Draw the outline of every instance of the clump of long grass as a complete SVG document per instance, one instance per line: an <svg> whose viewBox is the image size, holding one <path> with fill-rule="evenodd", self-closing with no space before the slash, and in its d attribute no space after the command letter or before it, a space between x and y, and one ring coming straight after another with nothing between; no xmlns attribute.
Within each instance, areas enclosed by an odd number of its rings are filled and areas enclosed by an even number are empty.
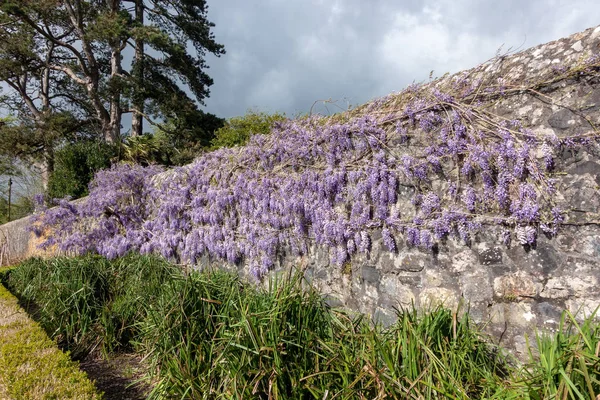
<svg viewBox="0 0 600 400"><path fill-rule="evenodd" d="M34 259L29 260L9 272L6 279L7 286L15 293L26 307L31 310L42 327L61 344L71 349L73 355L77 356L86 348L93 348L95 339L95 324L108 297L109 285L108 261L99 257L87 259L73 259L65 258L48 260Z"/></svg>
<svg viewBox="0 0 600 400"><path fill-rule="evenodd" d="M411 311L399 312L399 322L388 329L380 329L364 318L329 309L317 292L302 290L299 277L275 284L265 291L245 285L236 277L218 272L207 274L194 274L172 282L162 298L155 304L142 324L141 338L162 378L152 394L154 398L174 397L200 399L216 398L315 399L336 398L488 398L507 391L501 381L509 374L502 359L471 326L467 316L459 319L448 310L437 308L424 315Z"/></svg>
<svg viewBox="0 0 600 400"><path fill-rule="evenodd" d="M552 335L545 333L538 333L535 338L536 344L534 352L531 345L529 354L530 360L529 365L522 370L524 377L523 382L527 389L529 397L534 400L549 399L591 399L596 400L600 398L600 324L595 320L598 309L580 323L570 311L564 311L557 332Z"/></svg>
<svg viewBox="0 0 600 400"><path fill-rule="evenodd" d="M30 259L5 274L3 279L7 286L19 297L22 304L31 311L44 329L64 347L69 349L75 358L80 358L98 347L106 352L130 347L131 340L136 334L136 325L145 315L145 305L151 302L161 291L164 283L180 272L178 268L156 257L130 256L111 261L99 256L90 255L76 258Z"/></svg>

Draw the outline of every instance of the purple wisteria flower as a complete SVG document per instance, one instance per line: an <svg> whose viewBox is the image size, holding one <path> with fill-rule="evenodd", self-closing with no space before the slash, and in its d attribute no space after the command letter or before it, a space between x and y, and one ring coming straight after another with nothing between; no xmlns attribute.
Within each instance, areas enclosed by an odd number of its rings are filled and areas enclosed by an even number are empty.
<svg viewBox="0 0 600 400"><path fill-rule="evenodd" d="M513 236L523 245L534 245L539 231L554 236L567 217L556 202L558 158L565 149L574 151L597 145L597 136L537 137L518 120L509 121L487 114L483 120L478 95L482 81L459 76L451 84L458 92L446 93L436 88L412 86L405 91L406 101L397 101L399 94L369 104L362 115L349 113L331 119L316 115L278 123L268 135L254 135L244 147L206 152L190 165L165 171L155 166L145 167L122 164L96 174L87 199L74 203L64 200L56 207L42 212L32 219L32 228L41 234L49 227L55 234L44 243L77 253L94 252L112 258L133 251L160 254L175 261L193 264L205 256L230 263L243 263L258 279L275 266L279 255L306 255L313 245L329 248L330 261L337 266L349 261L358 252L365 254L372 252L374 233L379 232L388 251L396 251L401 240L425 250L453 235L468 244L480 230L492 225L501 231L501 237L508 246ZM498 91L511 83L498 81ZM466 103L461 103L461 96L470 96ZM387 108L402 103L397 110Z"/></svg>

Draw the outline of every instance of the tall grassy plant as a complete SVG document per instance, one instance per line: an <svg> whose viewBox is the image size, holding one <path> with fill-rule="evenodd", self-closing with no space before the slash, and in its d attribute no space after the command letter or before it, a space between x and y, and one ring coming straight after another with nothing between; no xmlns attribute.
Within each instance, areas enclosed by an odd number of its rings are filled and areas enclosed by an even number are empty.
<svg viewBox="0 0 600 400"><path fill-rule="evenodd" d="M244 284L238 278L226 273L214 271L208 274L196 274L171 282L168 290L152 309L143 325L142 336L145 346L150 352L155 365L160 371L162 378L153 395L157 398L173 396L191 398L235 397L242 398L269 396L276 398L299 398L308 392L300 380L313 371L319 363L319 338L332 335L328 332L330 315L322 300L313 292L302 292L296 280L273 286L267 292Z"/></svg>
<svg viewBox="0 0 600 400"><path fill-rule="evenodd" d="M84 258L59 258L48 260L33 259L25 262L8 273L7 285L19 296L21 301L32 310L43 328L62 345L67 347L77 356L96 345L96 323L109 296L109 263L106 259L97 256Z"/></svg>
<svg viewBox="0 0 600 400"><path fill-rule="evenodd" d="M509 398L513 395L507 390L502 381L507 374L507 368L504 358L496 352L470 324L467 315L457 320L456 315L442 308L436 308L428 312L420 313L413 309L398 311L398 322L387 329L379 329L363 319L355 319L339 314L336 323L341 329L336 329L336 336L323 346L327 349L328 365L334 367L327 373L336 378L336 386L314 386L316 399L327 395L343 398L354 398L358 395L364 398L437 398L442 399L497 398Z"/></svg>
<svg viewBox="0 0 600 400"><path fill-rule="evenodd" d="M100 348L107 352L131 347L131 340L137 335L136 324L145 317L145 306L159 296L165 283L177 275L181 276L182 272L175 266L155 257L129 255L120 259L110 261L103 257L93 255L75 258L30 259L8 273L5 279L7 286L34 312L42 327L63 346L69 348L76 357L83 356L93 349Z"/></svg>
<svg viewBox="0 0 600 400"><path fill-rule="evenodd" d="M580 324L571 312L565 311L562 315L558 330L555 334L537 333L535 338L537 346L537 353L533 352L530 346L530 364L523 372L530 399L536 400L547 399L579 400L590 399L596 399L600 394L600 326L595 320L598 309Z"/></svg>
<svg viewBox="0 0 600 400"><path fill-rule="evenodd" d="M508 368L500 355L489 346L470 324L466 316L459 319L449 311L439 308L423 314L412 311L399 312L397 324L386 330L374 326L364 318L329 309L316 292L302 289L300 277L275 283L265 290L245 285L236 277L220 272L193 275L171 282L160 300L153 306L142 326L142 345L149 352L161 379L152 396L156 398L172 397L198 399L227 398L301 399L306 398L416 398L519 398L502 383L508 375Z"/></svg>
<svg viewBox="0 0 600 400"><path fill-rule="evenodd" d="M373 325L366 317L328 308L317 291L305 287L300 274L273 281L265 288L243 282L238 276L219 271L185 273L176 266L156 257L131 255L111 261L95 256L46 260L32 259L1 275L1 279L35 311L43 327L79 357L99 346L107 352L125 349L146 353L158 377L158 384L151 394L152 398L226 399L372 399L395 398L420 399L594 399L600 393L600 329L593 315L580 323L567 311L555 336L541 335L536 336L537 352L531 351L531 363L520 370L509 363L500 351L489 344L470 322L467 313L456 313L440 308L417 312L413 309L397 311L398 322L386 329Z"/></svg>

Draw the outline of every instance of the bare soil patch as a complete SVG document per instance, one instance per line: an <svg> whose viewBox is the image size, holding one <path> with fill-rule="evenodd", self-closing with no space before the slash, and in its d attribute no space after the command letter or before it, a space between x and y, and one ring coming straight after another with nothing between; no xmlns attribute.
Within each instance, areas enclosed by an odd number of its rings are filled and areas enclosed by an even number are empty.
<svg viewBox="0 0 600 400"><path fill-rule="evenodd" d="M120 354L112 356L108 360L103 358L98 354L90 354L84 360L80 361L80 369L86 372L89 378L93 381L98 390L104 393L103 399L108 400L139 400L146 399L152 387L150 383L144 378L148 370L147 366L142 360L140 356L135 354Z"/></svg>

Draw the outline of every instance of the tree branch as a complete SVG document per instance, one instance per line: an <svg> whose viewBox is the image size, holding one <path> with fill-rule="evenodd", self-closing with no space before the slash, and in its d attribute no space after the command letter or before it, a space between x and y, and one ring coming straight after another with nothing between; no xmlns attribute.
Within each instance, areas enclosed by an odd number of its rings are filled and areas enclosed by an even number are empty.
<svg viewBox="0 0 600 400"><path fill-rule="evenodd" d="M38 110L30 96L27 93L20 85L13 82L8 79L4 81L15 90L16 90L24 101L26 105L35 117L38 118L41 116L41 112Z"/></svg>
<svg viewBox="0 0 600 400"><path fill-rule="evenodd" d="M85 74L88 76L89 72L84 59L81 53L72 45L68 43L58 39L51 34L40 27L32 20L26 15L21 16L22 20L26 23L45 38L53 43L58 46L63 47L67 49L74 54L78 61L80 66Z"/></svg>
<svg viewBox="0 0 600 400"><path fill-rule="evenodd" d="M50 69L47 67L42 72L41 82L42 110L50 108L50 96L49 98L50 90ZM48 64L50 63L55 46L53 43L50 43L45 62L47 66Z"/></svg>
<svg viewBox="0 0 600 400"><path fill-rule="evenodd" d="M81 14L81 9L79 0L75 0L75 4L76 10L73 9L73 6L69 0L67 0L64 2L67 7L71 22L74 28L81 43L82 48L89 65L90 71L86 75L90 76L95 80L97 76L97 63L92 49L89 43L85 37L85 33L83 29Z"/></svg>
<svg viewBox="0 0 600 400"><path fill-rule="evenodd" d="M60 71L65 73L66 74L77 83L83 86L87 86L89 83L89 81L85 79L80 78L73 70L65 66L55 65L47 65L48 68L56 71Z"/></svg>
<svg viewBox="0 0 600 400"><path fill-rule="evenodd" d="M83 26L81 12L81 5L79 0L75 0L75 8L70 0L64 0L71 22L75 30L88 63L89 72L84 74L89 78L85 85L99 120L105 125L110 121L110 116L103 104L98 93L99 73L97 62L90 44L86 38Z"/></svg>

